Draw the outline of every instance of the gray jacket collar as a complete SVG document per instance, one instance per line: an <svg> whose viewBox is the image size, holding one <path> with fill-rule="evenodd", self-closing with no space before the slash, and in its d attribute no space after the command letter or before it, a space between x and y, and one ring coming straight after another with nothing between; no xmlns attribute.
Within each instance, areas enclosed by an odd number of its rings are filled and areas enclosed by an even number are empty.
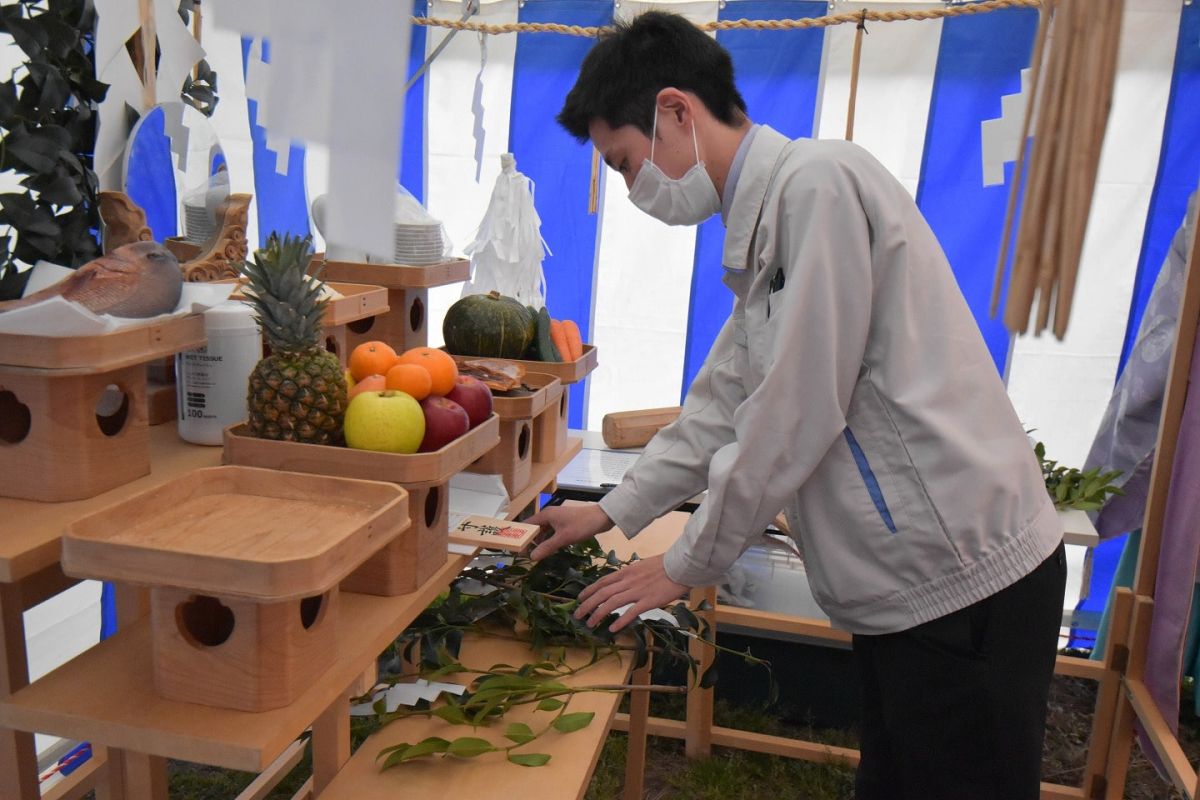
<svg viewBox="0 0 1200 800"><path fill-rule="evenodd" d="M779 158L790 140L765 124L757 133L749 149L736 187L732 206L727 223L722 261L723 266L727 269L742 271L749 266L750 248L769 185Z"/></svg>

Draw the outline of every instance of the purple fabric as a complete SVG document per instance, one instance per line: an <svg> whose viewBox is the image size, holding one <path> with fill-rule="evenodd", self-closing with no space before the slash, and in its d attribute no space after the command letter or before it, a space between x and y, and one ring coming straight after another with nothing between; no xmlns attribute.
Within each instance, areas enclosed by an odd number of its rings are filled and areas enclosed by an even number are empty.
<svg viewBox="0 0 1200 800"><path fill-rule="evenodd" d="M1200 391L1190 391L1185 402L1166 505L1146 667L1146 684L1160 711L1177 734L1183 653L1200 553ZM1200 344L1193 353L1189 376L1192 387L1200 385Z"/></svg>
<svg viewBox="0 0 1200 800"><path fill-rule="evenodd" d="M1141 528L1165 389L1172 356L1187 261L1194 233L1197 193L1192 193L1187 214L1173 238L1171 247L1161 267L1141 321L1134 349L1119 378L1083 469L1119 470L1122 474L1117 480L1126 495L1112 498L1094 518L1098 533L1105 539Z"/></svg>

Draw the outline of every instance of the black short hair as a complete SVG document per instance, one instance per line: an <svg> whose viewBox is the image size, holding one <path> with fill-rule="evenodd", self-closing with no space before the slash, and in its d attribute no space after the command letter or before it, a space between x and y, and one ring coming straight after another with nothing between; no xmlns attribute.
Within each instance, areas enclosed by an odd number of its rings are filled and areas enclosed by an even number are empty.
<svg viewBox="0 0 1200 800"><path fill-rule="evenodd" d="M696 94L715 118L728 125L735 126L746 112L746 105L735 84L732 59L724 48L684 17L670 12L648 11L627 22L620 21L604 32L585 58L574 86L556 120L580 142L588 140L588 127L593 120L600 119L613 129L632 124L647 135L651 135L656 95L664 88L671 87Z"/></svg>

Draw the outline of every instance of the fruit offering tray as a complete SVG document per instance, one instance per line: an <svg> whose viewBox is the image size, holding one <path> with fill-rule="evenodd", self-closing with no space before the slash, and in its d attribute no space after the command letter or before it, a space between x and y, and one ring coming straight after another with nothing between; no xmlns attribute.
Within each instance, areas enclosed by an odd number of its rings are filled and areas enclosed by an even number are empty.
<svg viewBox="0 0 1200 800"><path fill-rule="evenodd" d="M343 296L329 300L322 321L324 327L332 327L342 325L372 317L389 311L387 291L386 287L366 284L326 281L325 285ZM237 289L230 299L244 300L245 296ZM236 281L244 286L245 281Z"/></svg>
<svg viewBox="0 0 1200 800"><path fill-rule="evenodd" d="M451 259L437 264L425 265L383 264L326 260L324 252L313 255L311 263L315 266L323 264L324 270L322 276L324 280L371 284L392 289L418 289L436 287L466 281L470 276L470 261L465 259Z"/></svg>
<svg viewBox="0 0 1200 800"><path fill-rule="evenodd" d="M222 466L197 469L139 495L129 498L70 524L63 538L62 568L69 575L145 585L177 586L201 593L267 600L293 599L325 591L404 530L408 522L408 494L394 484L235 466Z"/></svg>
<svg viewBox="0 0 1200 800"><path fill-rule="evenodd" d="M431 452L407 454L381 452L326 445L266 440L252 436L244 422L227 428L224 435L224 463L236 464L307 473L392 482L411 488L441 484L499 444L499 416L493 413L491 417L440 449Z"/></svg>
<svg viewBox="0 0 1200 800"><path fill-rule="evenodd" d="M557 403L562 394L562 383L558 378L551 375L532 372L527 372L522 379L522 386L509 391L501 392L493 390L493 409L501 420L531 419L544 411L547 407Z"/></svg>
<svg viewBox="0 0 1200 800"><path fill-rule="evenodd" d="M527 373L539 373L557 378L564 385L574 384L585 378L598 367L598 353L595 345L583 344L581 358L572 361L558 362L462 355L458 357L469 359L480 358L490 360L505 361L522 365Z"/></svg>
<svg viewBox="0 0 1200 800"><path fill-rule="evenodd" d="M110 371L145 362L204 345L206 340L203 315L198 313L149 320L143 324L130 325L105 333L63 336L8 333L0 333L0 366L69 371L79 374L92 374Z"/></svg>

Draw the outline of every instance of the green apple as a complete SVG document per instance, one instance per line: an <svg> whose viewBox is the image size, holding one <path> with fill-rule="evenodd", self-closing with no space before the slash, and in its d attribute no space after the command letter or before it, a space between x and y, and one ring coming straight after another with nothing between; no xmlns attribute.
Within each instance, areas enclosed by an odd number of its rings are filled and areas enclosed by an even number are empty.
<svg viewBox="0 0 1200 800"><path fill-rule="evenodd" d="M386 390L377 392L366 391L356 395L350 402L345 413L343 428L347 445L351 448L378 451L409 454L417 452L425 434L425 421L423 411L419 403L410 395L400 391Z"/></svg>

